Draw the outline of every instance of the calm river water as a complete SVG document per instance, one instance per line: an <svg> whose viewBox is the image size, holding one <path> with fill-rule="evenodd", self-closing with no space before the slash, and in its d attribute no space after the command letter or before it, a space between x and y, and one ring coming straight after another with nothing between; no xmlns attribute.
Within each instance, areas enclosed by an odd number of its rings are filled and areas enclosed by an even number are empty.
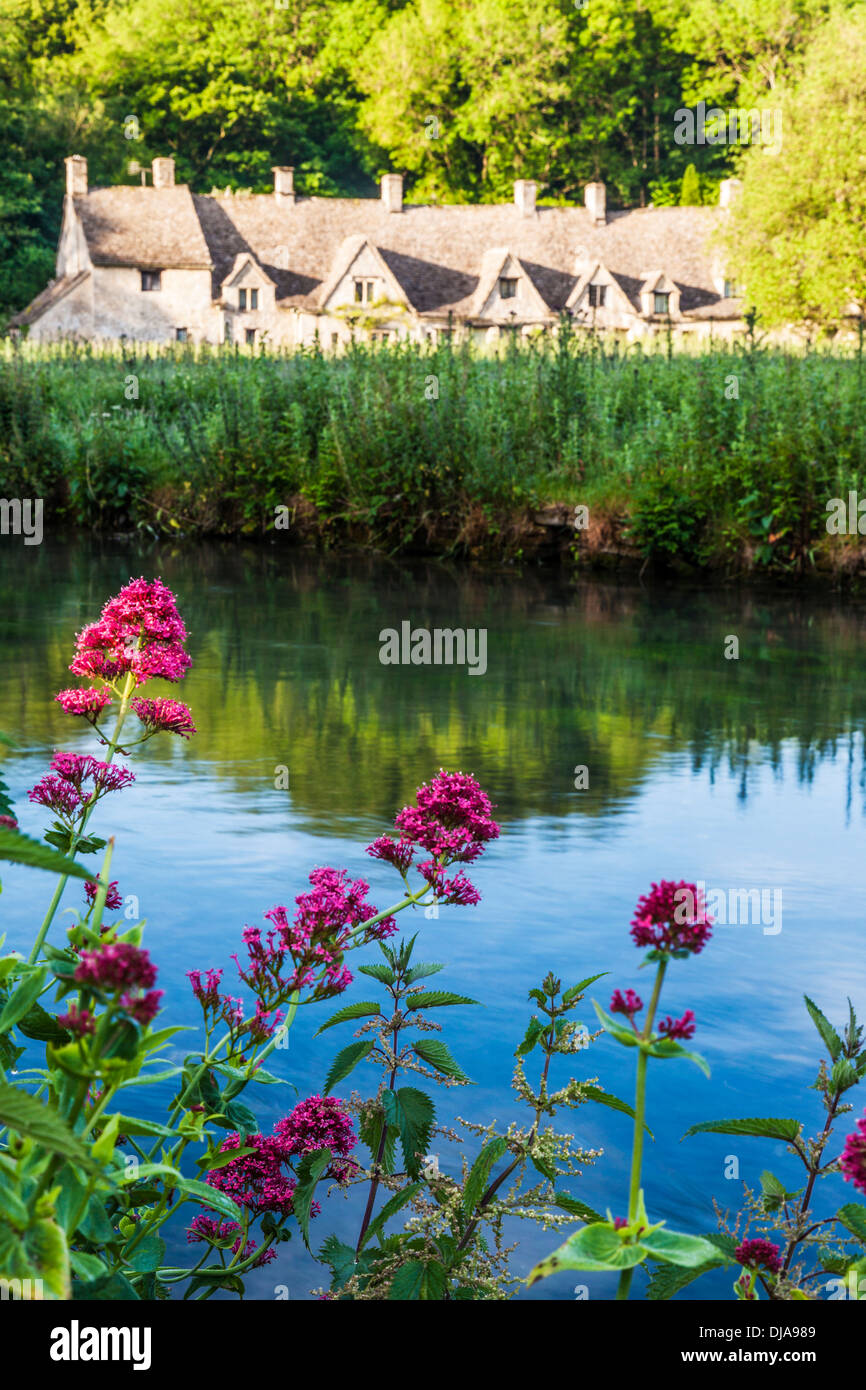
<svg viewBox="0 0 866 1390"><path fill-rule="evenodd" d="M557 580L537 573L480 576L456 567L308 556L274 548L131 546L121 541L29 550L23 558L6 540L0 553L0 724L17 742L3 760L24 830L40 835L44 815L25 798L56 747L99 753L95 738L50 700L66 684L73 635L131 575L161 576L177 592L195 665L178 694L191 706L200 732L191 742L157 738L136 758L136 786L100 806L93 829L118 837L112 875L139 900L171 1023L199 1024L184 972L230 962L242 926L303 890L311 867L330 863L370 879L372 900L382 906L396 898L394 873L368 859L363 850L440 765L472 771L496 802L504 833L471 874L483 896L476 909L445 908L437 920L414 919L420 957L448 962L436 984L482 1000L486 1008L440 1011L447 1041L476 1085L439 1093L440 1115L507 1122L519 1114L510 1086L514 1051L530 1015L526 992L552 967L566 983L607 970L592 993L606 1005L613 987L647 989L628 927L637 898L659 877L704 881L712 891L765 890L763 919L718 927L706 952L670 970L663 1012L693 1008L712 1081L684 1061L651 1064L645 1182L650 1215L693 1233L715 1229L711 1199L735 1208L741 1184L725 1177L726 1159L737 1155L741 1178L754 1185L765 1167L800 1185L783 1143L702 1136L679 1142L686 1128L703 1119L770 1114L802 1116L816 1132L824 1120L812 1083L820 1045L801 1001L804 990L839 1024L849 995L866 1016L866 955L859 879L864 863L866 608L839 599L747 592L709 593ZM487 670L381 665L379 633L406 620L414 626L487 629ZM588 1104L574 1115L580 1141L605 1153L571 1190L596 1208L626 1209L629 1118ZM348 1028L311 1040L330 1008L304 1009L276 1068L306 1094L320 1090L332 1053L352 1038ZM10 946L27 948L53 885L45 874L6 868L0 915ZM250 1296L306 1298L324 1275L294 1238L250 1283ZM634 1055L603 1038L575 1059L575 1070L631 1101ZM613 1297L615 1277L560 1275L520 1296L571 1300L579 1278L596 1298ZM361 1197L332 1198L317 1225L355 1242ZM515 1267L523 1274L559 1240L521 1222ZM269 1087L250 1095L264 1130L294 1102L286 1088ZM685 1297L727 1297L730 1279L718 1274L691 1286ZM343 1002L368 997L370 982L358 975ZM166 1094L137 1090L156 1117ZM739 660L725 659L729 637L739 638ZM588 788L575 789L575 768L587 768ZM288 769L288 790L274 787L280 766ZM337 1094L374 1075L359 1071Z"/></svg>

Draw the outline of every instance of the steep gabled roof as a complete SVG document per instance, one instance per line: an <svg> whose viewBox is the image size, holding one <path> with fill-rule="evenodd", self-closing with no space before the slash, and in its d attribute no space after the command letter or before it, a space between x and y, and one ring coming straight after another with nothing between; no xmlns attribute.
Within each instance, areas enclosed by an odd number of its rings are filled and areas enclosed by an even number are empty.
<svg viewBox="0 0 866 1390"><path fill-rule="evenodd" d="M15 315L9 321L9 327L23 327L34 322L51 307L59 302L69 293L86 280L91 271L83 270L73 275L65 276L51 282L26 308Z"/></svg>
<svg viewBox="0 0 866 1390"><path fill-rule="evenodd" d="M82 223L91 259L95 265L133 266L146 269L185 268L211 269L212 262L190 190L185 186L156 189L138 186L120 186L106 189L97 189L74 199L75 210Z"/></svg>
<svg viewBox="0 0 866 1390"><path fill-rule="evenodd" d="M339 247L333 260L331 270L317 297L320 307L325 308L341 281L350 270L363 251L368 251L387 286L386 298L393 302L415 308L402 284L383 256L380 250L361 234L347 238Z"/></svg>

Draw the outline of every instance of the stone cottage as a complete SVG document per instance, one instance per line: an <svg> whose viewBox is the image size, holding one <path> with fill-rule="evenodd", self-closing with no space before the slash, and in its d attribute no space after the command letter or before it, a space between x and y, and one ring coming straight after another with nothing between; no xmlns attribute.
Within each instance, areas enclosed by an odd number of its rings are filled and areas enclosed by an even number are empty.
<svg viewBox="0 0 866 1390"><path fill-rule="evenodd" d="M736 189L735 179L721 184L720 207L664 207L609 212L603 182L587 185L584 207L538 206L534 181L518 180L508 205L414 205L404 203L401 175L384 175L378 200L296 196L292 168L275 167L272 194L196 194L176 183L173 158L153 159L151 185L89 189L86 159L76 154L66 160L66 194L55 279L11 324L38 341L65 338L298 347L318 343L334 350L354 334L377 340L434 338L446 332L488 341L510 332L530 334L555 326L564 312L581 328L613 331L627 339L673 330L678 334L728 336L744 330L741 305L712 244L712 233Z"/></svg>

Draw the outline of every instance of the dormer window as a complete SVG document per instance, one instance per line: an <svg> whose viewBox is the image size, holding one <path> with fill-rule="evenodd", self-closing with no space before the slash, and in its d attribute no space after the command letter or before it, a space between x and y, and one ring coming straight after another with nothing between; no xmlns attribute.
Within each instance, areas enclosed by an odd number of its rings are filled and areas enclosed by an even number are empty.
<svg viewBox="0 0 866 1390"><path fill-rule="evenodd" d="M670 299L670 292L665 292L655 291L653 295L653 312L658 315L666 315L669 313Z"/></svg>
<svg viewBox="0 0 866 1390"><path fill-rule="evenodd" d="M141 282L141 292L161 291L161 271L147 271L143 270L140 272Z"/></svg>
<svg viewBox="0 0 866 1390"><path fill-rule="evenodd" d="M354 282L354 298L356 303L369 304L375 300L376 281L371 279L356 279Z"/></svg>
<svg viewBox="0 0 866 1390"><path fill-rule="evenodd" d="M588 303L590 308L600 308L605 306L607 301L607 285L591 283L588 287Z"/></svg>
<svg viewBox="0 0 866 1390"><path fill-rule="evenodd" d="M502 299L508 299L517 297L518 278L502 277L499 280L499 294Z"/></svg>

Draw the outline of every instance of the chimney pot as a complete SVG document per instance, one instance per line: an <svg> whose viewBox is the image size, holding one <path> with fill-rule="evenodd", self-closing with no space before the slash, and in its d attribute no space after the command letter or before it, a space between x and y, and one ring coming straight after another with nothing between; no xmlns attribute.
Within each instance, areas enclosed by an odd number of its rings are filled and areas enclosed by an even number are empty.
<svg viewBox="0 0 866 1390"><path fill-rule="evenodd" d="M729 208L737 197L742 187L742 180L733 177L722 180L719 186L719 208Z"/></svg>
<svg viewBox="0 0 866 1390"><path fill-rule="evenodd" d="M152 184L154 188L169 188L175 186L175 160L171 157L157 157L152 160Z"/></svg>
<svg viewBox="0 0 866 1390"><path fill-rule="evenodd" d="M401 213L403 204L402 175L396 174L385 174L381 180L381 198L385 210L390 213Z"/></svg>
<svg viewBox="0 0 866 1390"><path fill-rule="evenodd" d="M585 205L596 227L605 225L607 220L606 211L606 187L603 182L597 181L585 186Z"/></svg>
<svg viewBox="0 0 866 1390"><path fill-rule="evenodd" d="M514 182L514 203L523 216L532 216L536 209L537 183L533 180L520 179Z"/></svg>
<svg viewBox="0 0 866 1390"><path fill-rule="evenodd" d="M79 154L65 158L66 180L66 191L69 196L86 196L88 192L88 180L87 159Z"/></svg>
<svg viewBox="0 0 866 1390"><path fill-rule="evenodd" d="M295 203L294 178L294 166L274 166L272 170L274 178L274 198L281 205L291 205Z"/></svg>

